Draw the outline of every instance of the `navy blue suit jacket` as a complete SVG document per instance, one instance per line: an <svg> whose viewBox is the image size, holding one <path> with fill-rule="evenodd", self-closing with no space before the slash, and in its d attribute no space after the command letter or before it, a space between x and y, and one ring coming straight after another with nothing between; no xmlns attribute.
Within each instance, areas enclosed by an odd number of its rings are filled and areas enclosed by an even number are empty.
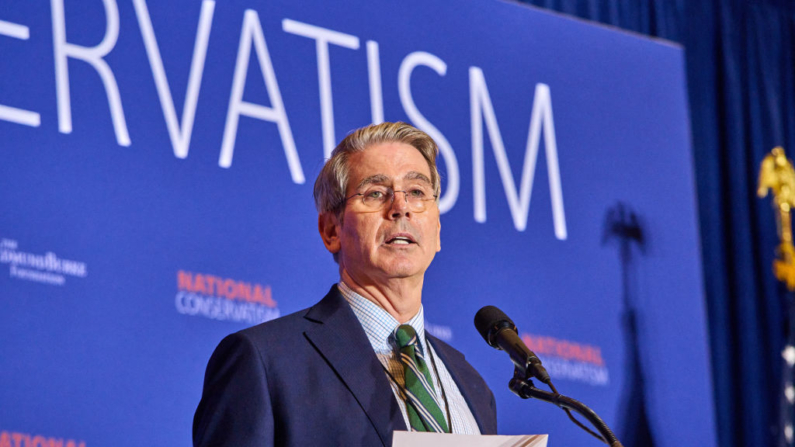
<svg viewBox="0 0 795 447"><path fill-rule="evenodd" d="M311 308L235 333L225 338L215 350L207 367L202 398L194 416L193 435L194 447L231 446L237 447L342 445L351 446L391 446L393 430L407 430L403 418L385 373L352 309L334 286L322 300ZM480 376L458 351L434 337L425 335L461 390L483 434L496 434L496 408L493 394Z"/></svg>

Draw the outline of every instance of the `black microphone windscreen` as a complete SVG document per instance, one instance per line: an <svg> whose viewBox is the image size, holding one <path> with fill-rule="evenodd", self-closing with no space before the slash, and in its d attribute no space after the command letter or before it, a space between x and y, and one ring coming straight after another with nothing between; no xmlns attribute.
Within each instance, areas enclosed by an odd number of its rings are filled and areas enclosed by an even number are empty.
<svg viewBox="0 0 795 447"><path fill-rule="evenodd" d="M513 321L503 312L495 306L485 306L476 313L474 320L475 327L487 343L492 346L495 347L491 339L495 330L501 326L505 327L504 323L508 323L510 327L515 328Z"/></svg>

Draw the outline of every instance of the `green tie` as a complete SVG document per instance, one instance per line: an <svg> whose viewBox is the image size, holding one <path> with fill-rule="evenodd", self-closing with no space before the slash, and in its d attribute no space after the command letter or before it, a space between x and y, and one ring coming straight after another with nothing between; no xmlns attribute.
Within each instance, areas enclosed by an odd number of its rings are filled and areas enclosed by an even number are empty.
<svg viewBox="0 0 795 447"><path fill-rule="evenodd" d="M409 325L400 325L397 330L395 336L400 352L400 359L404 366L405 380L405 385L404 389L407 401L406 407L411 428L415 431L432 432L450 432L444 416L436 399L436 395L429 370L421 353L417 348L418 341L415 330Z"/></svg>

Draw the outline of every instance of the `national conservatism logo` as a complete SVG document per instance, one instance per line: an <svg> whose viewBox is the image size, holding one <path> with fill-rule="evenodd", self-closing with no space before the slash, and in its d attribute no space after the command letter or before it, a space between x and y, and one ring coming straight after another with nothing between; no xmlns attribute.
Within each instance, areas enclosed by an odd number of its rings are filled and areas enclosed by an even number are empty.
<svg viewBox="0 0 795 447"><path fill-rule="evenodd" d="M271 286L229 278L221 277L216 275L179 270L177 274L177 291L175 299L175 305L178 312L185 315L203 317L211 319L256 324L277 318L281 315L272 294Z"/></svg>
<svg viewBox="0 0 795 447"><path fill-rule="evenodd" d="M547 336L535 335L523 333L521 337L528 348L537 354L551 377L555 379L570 380L596 386L607 386L609 382L609 373L604 361L600 347Z"/></svg>
<svg viewBox="0 0 795 447"><path fill-rule="evenodd" d="M50 436L12 431L0 430L0 447L86 447L86 442L81 440L76 440Z"/></svg>

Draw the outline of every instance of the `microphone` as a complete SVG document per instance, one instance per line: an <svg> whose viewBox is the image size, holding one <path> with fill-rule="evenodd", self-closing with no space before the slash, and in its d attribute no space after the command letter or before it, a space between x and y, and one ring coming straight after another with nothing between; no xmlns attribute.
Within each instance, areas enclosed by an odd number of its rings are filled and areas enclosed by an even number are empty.
<svg viewBox="0 0 795 447"><path fill-rule="evenodd" d="M485 306L478 311L474 319L475 326L487 343L496 349L506 351L517 368L512 379L509 383L509 389L523 399L534 398L552 403L563 409L574 423L589 433L612 447L623 446L607 425L596 413L581 402L558 393L552 383L549 375L543 366L540 360L524 343L518 335L516 327L511 319L499 309L493 306ZM572 409L585 417L598 430L600 434L594 432L574 418L571 413ZM538 389L529 380L533 376L550 387L553 393Z"/></svg>
<svg viewBox="0 0 795 447"><path fill-rule="evenodd" d="M473 320L476 328L488 344L495 349L502 350L509 354L512 361L525 377L535 377L549 386L551 380L540 359L524 343L518 335L516 326L510 318L498 308L493 306L485 306L478 311Z"/></svg>

